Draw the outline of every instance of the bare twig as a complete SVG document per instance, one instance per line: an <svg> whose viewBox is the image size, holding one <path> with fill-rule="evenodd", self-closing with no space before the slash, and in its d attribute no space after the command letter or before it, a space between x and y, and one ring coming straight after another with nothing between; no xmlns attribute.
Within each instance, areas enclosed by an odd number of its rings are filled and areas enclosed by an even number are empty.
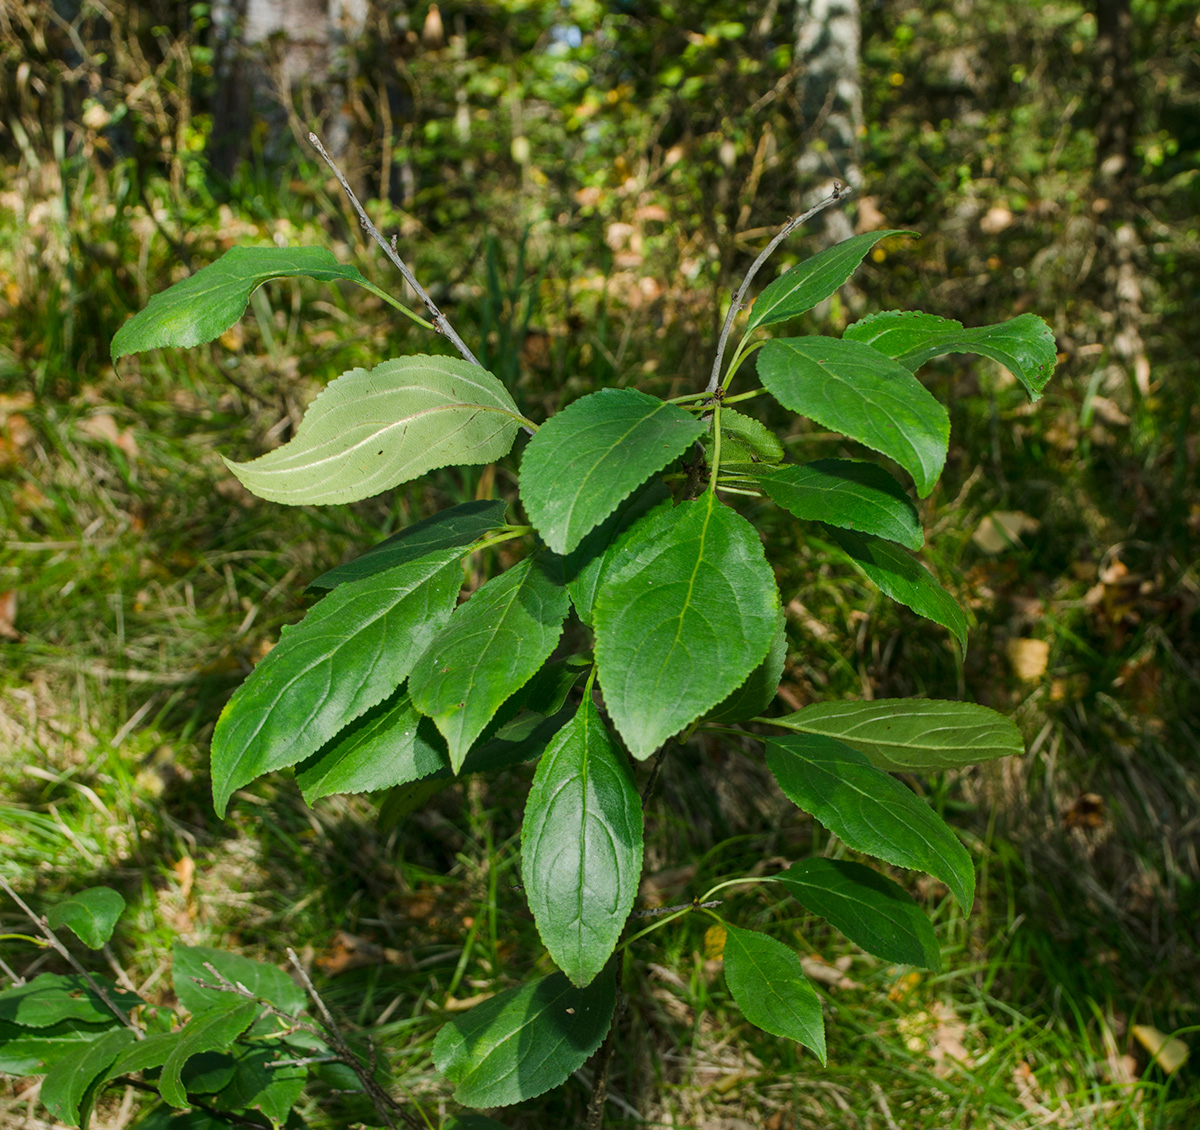
<svg viewBox="0 0 1200 1130"><path fill-rule="evenodd" d="M744 304L747 291L758 271L783 240L804 223L831 205L845 199L851 190L835 180L833 191L806 212L789 220L772 239L751 265L731 302L720 336L707 391L710 395L715 393L720 383L722 361L734 320Z"/></svg>
<svg viewBox="0 0 1200 1130"><path fill-rule="evenodd" d="M50 946L58 952L84 980L109 1010L122 1024L133 1032L138 1040L144 1039L145 1034L132 1020L112 999L102 984L95 980L75 958L50 927L46 918L38 915L24 902L4 877L0 874L0 885L4 890L30 919L47 940Z"/></svg>
<svg viewBox="0 0 1200 1130"><path fill-rule="evenodd" d="M625 1008L625 998L618 990L618 998L611 1025L599 1055L586 1120L586 1130L602 1130L604 1118L604 1110L607 1097L609 1072L616 1040L617 1030Z"/></svg>
<svg viewBox="0 0 1200 1130"><path fill-rule="evenodd" d="M309 139L337 178L359 216L361 225L383 250L418 296L430 314L436 331L446 336L465 360L476 366L480 363L443 314L409 268L396 252L394 239L390 244L372 223L344 175L328 153L315 133L309 132Z"/></svg>
<svg viewBox="0 0 1200 1130"><path fill-rule="evenodd" d="M691 902L663 907L642 909L633 911L629 917L633 918L643 918L658 917L689 909L696 910L714 908L722 904L723 900L718 899L705 902Z"/></svg>

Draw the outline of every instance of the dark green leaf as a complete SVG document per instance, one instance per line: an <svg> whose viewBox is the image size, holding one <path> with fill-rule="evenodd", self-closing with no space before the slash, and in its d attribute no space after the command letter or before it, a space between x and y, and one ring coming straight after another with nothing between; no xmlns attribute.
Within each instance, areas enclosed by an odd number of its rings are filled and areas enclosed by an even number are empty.
<svg viewBox="0 0 1200 1130"><path fill-rule="evenodd" d="M462 580L458 548L448 548L360 580L342 584L320 601L299 625L285 631L276 647L262 660L222 711L212 742L213 805L221 816L233 791L267 772L295 764L312 754L342 730L346 724L392 694L408 675L413 662L449 618Z"/></svg>
<svg viewBox="0 0 1200 1130"><path fill-rule="evenodd" d="M455 1086L454 1098L463 1105L480 1108L506 1106L541 1094L561 1084L595 1052L610 1028L616 999L616 981L611 970L580 990L559 972L496 995L467 1012L453 1016L439 1032L432 1049L435 1066Z"/></svg>
<svg viewBox="0 0 1200 1130"><path fill-rule="evenodd" d="M820 999L804 975L799 957L784 944L764 934L735 927L725 922L726 938L724 946L724 971L729 990L747 1020L764 1031L802 1043L815 1052L823 1065L826 1061L824 1025Z"/></svg>
<svg viewBox="0 0 1200 1130"><path fill-rule="evenodd" d="M457 546L465 548L489 531L504 525L507 504L501 500L467 502L447 509L402 530L373 547L357 558L322 574L309 584L308 590L331 589L344 582L356 580L417 559L439 550Z"/></svg>
<svg viewBox="0 0 1200 1130"><path fill-rule="evenodd" d="M443 1130L507 1130L502 1124L488 1117L476 1114L467 1114L452 1117Z"/></svg>
<svg viewBox="0 0 1200 1130"><path fill-rule="evenodd" d="M0 992L0 1019L28 1028L48 1027L65 1020L78 1020L88 1022L119 1022L97 993L83 976L78 974L67 975L44 973L23 985ZM91 980L102 986L112 1001L125 1012L145 1003L140 996L118 988L106 978L92 973Z"/></svg>
<svg viewBox="0 0 1200 1130"><path fill-rule="evenodd" d="M573 983L584 987L601 972L619 939L637 892L642 867L643 829L641 802L626 756L613 744L589 696L584 699L572 723L561 730L542 755L527 799L522 832L522 873L528 901L541 937L552 958Z"/></svg>
<svg viewBox="0 0 1200 1130"><path fill-rule="evenodd" d="M304 276L322 281L347 280L363 286L370 285L355 267L340 264L327 249L316 247L233 247L217 261L149 299L147 307L125 323L114 336L111 347L111 359L156 348L196 346L213 340L239 320L248 304L251 293L264 282L274 278Z"/></svg>
<svg viewBox="0 0 1200 1130"><path fill-rule="evenodd" d="M91 1024L71 1019L47 1026L27 1028L0 1019L0 1072L15 1076L21 1076L44 1073L65 1056L111 1032L119 1022L114 1018L109 1024Z"/></svg>
<svg viewBox="0 0 1200 1130"><path fill-rule="evenodd" d="M975 878L970 855L934 810L893 777L871 765L864 755L835 739L811 734L793 734L767 742L767 762L786 796L841 838L848 847L901 867L926 871L945 882L965 911L969 912L973 901Z"/></svg>
<svg viewBox="0 0 1200 1130"><path fill-rule="evenodd" d="M117 891L104 887L95 887L78 893L53 907L46 916L52 929L69 928L86 945L93 949L100 949L110 938L116 923L125 907L125 901Z"/></svg>
<svg viewBox="0 0 1200 1130"><path fill-rule="evenodd" d="M681 455L704 433L705 426L683 409L636 390L608 388L579 399L544 423L525 449L520 470L520 494L531 521L553 551L568 554L628 496L648 478Z"/></svg>
<svg viewBox="0 0 1200 1130"><path fill-rule="evenodd" d="M111 1031L97 1039L81 1046L57 1062L44 1079L40 1094L41 1102L55 1117L71 1126L79 1126L81 1122L81 1108L86 1107L90 1114L89 1094L98 1077L102 1076L123 1049L135 1040L134 1031L123 1027Z"/></svg>
<svg viewBox="0 0 1200 1130"><path fill-rule="evenodd" d="M253 1022L260 1007L256 1002L233 997L227 1004L222 1004L196 1016L184 1027L175 1046L164 1063L158 1086L163 1100L177 1108L186 1108L189 1104L181 1077L183 1068L191 1057L209 1051L225 1051Z"/></svg>
<svg viewBox="0 0 1200 1130"><path fill-rule="evenodd" d="M898 542L917 551L924 545L924 538L916 508L895 478L882 468L869 462L829 459L798 466L785 466L758 479L762 489L778 504L800 519L814 520Z"/></svg>
<svg viewBox="0 0 1200 1130"><path fill-rule="evenodd" d="M989 357L1004 366L1025 386L1032 400L1037 400L1053 372L1057 358L1057 348L1053 332L1044 320L1032 314L1024 314L997 325L965 328L959 322L918 311L893 311L870 315L847 328L843 337L869 344L914 371L931 358L948 353L974 353Z"/></svg>
<svg viewBox="0 0 1200 1130"><path fill-rule="evenodd" d="M312 401L292 441L248 463L224 461L248 490L262 498L291 505L342 503L368 498L439 467L493 462L508 453L522 420L511 397L496 377L479 366L451 357L415 355L383 362L371 370L356 368L337 377Z"/></svg>
<svg viewBox="0 0 1200 1130"><path fill-rule="evenodd" d="M647 758L666 740L735 691L762 661L776 633L779 599L773 573L765 559L759 535L744 518L709 494L638 522L618 564L607 576L595 603L596 661L605 702L615 725L636 757Z"/></svg>
<svg viewBox="0 0 1200 1130"><path fill-rule="evenodd" d="M444 630L433 639L413 666L408 689L414 705L435 722L448 743L451 763L457 773L470 747L505 700L533 676L557 645L569 607L568 593L546 559L540 555L526 559L485 584L455 610Z"/></svg>
<svg viewBox="0 0 1200 1130"><path fill-rule="evenodd" d="M774 877L797 900L811 912L824 918L858 946L884 960L938 971L941 967L940 951L931 924L919 905L902 887L870 868L854 862L815 857L798 862Z"/></svg>
<svg viewBox="0 0 1200 1130"><path fill-rule="evenodd" d="M828 702L815 704L771 722L778 726L837 738L864 754L876 766L884 770L929 773L1025 753L1020 731L1012 720L984 706L958 702L911 699L887 699L868 702Z"/></svg>
<svg viewBox="0 0 1200 1130"><path fill-rule="evenodd" d="M747 333L758 327L779 323L803 313L834 293L848 280L872 246L886 237L897 235L918 235L911 231L895 229L869 232L854 236L830 247L794 267L765 287L754 303L747 324Z"/></svg>
<svg viewBox="0 0 1200 1130"><path fill-rule="evenodd" d="M253 1047L235 1046L232 1058L232 1076L214 1100L223 1109L233 1112L256 1110L265 1115L274 1126L280 1126L287 1118L303 1091L308 1073L304 1066L273 1066L278 1059L285 1058L283 1045L276 1043L269 1046Z"/></svg>
<svg viewBox="0 0 1200 1130"><path fill-rule="evenodd" d="M399 688L391 697L363 714L297 769L296 780L307 803L332 794L369 792L417 781L448 766L445 748L432 724L417 711L404 688Z"/></svg>
<svg viewBox="0 0 1200 1130"><path fill-rule="evenodd" d="M722 466L731 461L724 455L724 445L731 440L735 440L748 449L753 463L776 464L784 458L784 449L777 436L757 419L745 415L731 408L723 408L720 414L723 451Z"/></svg>
<svg viewBox="0 0 1200 1130"><path fill-rule="evenodd" d="M236 1068L236 1061L233 1056L223 1052L209 1051L192 1056L183 1067L181 1073L181 1082L184 1089L189 1095L211 1095L223 1089L233 1078Z"/></svg>
<svg viewBox="0 0 1200 1130"><path fill-rule="evenodd" d="M894 459L913 477L922 498L930 493L941 472L948 450L949 418L945 409L904 366L864 344L825 336L771 340L759 352L758 372L766 388L785 407Z"/></svg>
<svg viewBox="0 0 1200 1130"><path fill-rule="evenodd" d="M787 653L787 643L784 612L780 609L777 630L766 656L739 688L705 715L705 721L726 724L746 721L762 713L774 699L780 683Z"/></svg>
<svg viewBox="0 0 1200 1130"><path fill-rule="evenodd" d="M190 946L175 944L172 976L176 997L189 1012L196 1014L227 1004L234 999L228 991L217 988L211 989L196 983L197 979L208 985L218 985L217 978L204 966L209 963L232 984L241 984L258 998L268 1001L283 1012L294 1015L303 1011L305 1003L304 993L282 969L229 951L205 946Z"/></svg>
<svg viewBox="0 0 1200 1130"><path fill-rule="evenodd" d="M193 1109L180 1113L172 1111L169 1106L160 1105L153 1108L147 1116L138 1121L134 1130L232 1130L234 1124L223 1116L199 1109Z"/></svg>
<svg viewBox="0 0 1200 1130"><path fill-rule="evenodd" d="M590 626L592 622L595 598L610 566L622 556L623 545L631 536L632 529L640 519L664 507L669 509L673 505L671 493L661 480L653 479L633 495L599 526L586 536L576 549L563 559L563 569L572 602L581 621Z"/></svg>
<svg viewBox="0 0 1200 1130"><path fill-rule="evenodd" d="M885 540L844 530L829 528L830 535L872 582L886 595L923 616L949 629L956 637L964 654L967 648L968 626L965 615L953 597L943 589L931 573L906 551Z"/></svg>

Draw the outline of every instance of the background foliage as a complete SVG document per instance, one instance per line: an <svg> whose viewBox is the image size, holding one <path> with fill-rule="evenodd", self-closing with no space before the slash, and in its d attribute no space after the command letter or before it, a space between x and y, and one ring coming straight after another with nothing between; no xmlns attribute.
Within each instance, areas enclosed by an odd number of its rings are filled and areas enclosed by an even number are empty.
<svg viewBox="0 0 1200 1130"><path fill-rule="evenodd" d="M216 347L106 364L110 337L146 297L240 241L327 245L386 289L397 285L299 136L345 119L352 178L481 359L543 415L599 386L635 384L667 397L696 389L711 359L721 297L810 186L796 183L795 160L823 142L797 101L791 6L769 3L750 15L732 4L446 3L437 35L426 5L380 5L338 62L338 97L294 87L287 112L262 108L229 130L219 40L205 5L17 2L0 9L0 641L0 842L6 875L42 907L96 882L120 887L136 911L111 948L138 988L163 984L170 942L218 945L277 962L286 943L309 952L328 996L395 1058L398 1076L435 1112L441 1085L430 1072L432 1032L446 1010L513 983L507 963L536 937L515 878L520 819L502 785L450 788L422 815L380 832L365 799L302 803L290 781L258 783L217 823L206 778L208 741L221 703L308 601L305 585L366 545L445 504L514 491L509 467L434 473L426 485L351 506L286 512L248 496L219 462L217 448L249 458L289 437L305 404L337 372L431 343L372 297L288 281L257 292L249 316ZM1200 78L1194 6L1132 2L1119 52L1106 32L1113 7L962 0L938 8L884 1L862 9L863 187L849 214L860 229L915 228L923 238L885 251L809 324L839 329L866 310L920 306L976 326L1030 309L1052 322L1063 363L1036 412L990 362L953 356L935 364L932 391L952 409L952 446L944 480L922 507L933 563L965 570L975 623L965 666L939 632L867 595L848 606L811 541L789 543L787 707L826 697L962 696L1015 714L1030 748L1026 759L920 782L971 837L981 888L970 920L931 886L912 893L938 912L946 971L922 980L838 951L799 907L793 926L837 1011L827 1070L731 1019L698 916L642 972L631 1038L613 1068L611 1116L690 1126L1082 1125L1186 1125L1200 1105L1192 1066L1168 1077L1134 1031L1195 1026L1200 900L1196 597ZM840 852L782 804L740 752L711 743L667 778L647 822L645 903L678 901L748 861ZM582 1085L520 1107L512 1125L573 1121L587 1102ZM825 435L790 436L805 456L838 455ZM115 1126L137 1107L133 1093L100 1111ZM23 1112L29 1085L10 1079L5 1102ZM798 238L779 270L818 246Z"/></svg>

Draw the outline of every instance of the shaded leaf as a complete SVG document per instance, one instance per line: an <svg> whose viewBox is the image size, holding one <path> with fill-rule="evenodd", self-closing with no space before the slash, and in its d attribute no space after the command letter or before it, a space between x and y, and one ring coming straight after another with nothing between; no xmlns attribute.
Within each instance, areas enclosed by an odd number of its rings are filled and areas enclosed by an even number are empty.
<svg viewBox="0 0 1200 1130"><path fill-rule="evenodd" d="M924 538L916 508L896 479L880 466L864 461L828 459L797 466L786 466L760 477L760 486L774 501L798 518L817 521L898 542L917 551L924 545Z"/></svg>
<svg viewBox="0 0 1200 1130"><path fill-rule="evenodd" d="M643 825L640 797L625 756L613 743L588 695L570 724L559 732L541 757L527 800L522 830L522 874L528 901L541 937L553 960L575 985L585 986L602 971L619 938L637 892L642 867Z"/></svg>
<svg viewBox="0 0 1200 1130"><path fill-rule="evenodd" d="M956 601L938 582L929 571L907 552L882 539L830 527L829 534L850 558L877 587L888 596L922 616L948 628L956 637L964 654L967 648L968 626L965 615Z"/></svg>
<svg viewBox="0 0 1200 1130"><path fill-rule="evenodd" d="M772 703L778 690L787 655L786 618L781 608L778 617L777 629L766 656L741 686L704 716L706 722L727 724L745 721L758 715Z"/></svg>
<svg viewBox="0 0 1200 1130"><path fill-rule="evenodd" d="M666 740L735 691L761 662L777 632L779 600L773 573L765 559L759 536L749 522L709 493L638 523L619 563L606 578L595 605L596 661L605 704L615 725L636 757L646 759Z"/></svg>
<svg viewBox="0 0 1200 1130"><path fill-rule="evenodd" d="M182 1109L189 1105L181 1077L183 1068L191 1057L209 1051L222 1051L230 1047L239 1035L253 1023L259 1008L256 1002L233 997L229 1003L220 1005L194 1017L180 1032L178 1041L164 1062L158 1084L161 1097L172 1106Z"/></svg>
<svg viewBox="0 0 1200 1130"><path fill-rule="evenodd" d="M69 1019L90 1022L119 1022L97 993L82 975L42 973L25 984L0 992L0 1019L26 1028L44 1028ZM112 1002L125 1012L145 1003L140 996L117 987L105 977L93 973L90 980L102 986Z"/></svg>
<svg viewBox="0 0 1200 1130"><path fill-rule="evenodd" d="M784 449L777 436L757 419L745 415L731 408L722 408L720 417L723 447L731 439L739 441L750 453L753 462L771 464L780 462L784 456ZM722 466L730 461L722 454Z"/></svg>
<svg viewBox="0 0 1200 1130"><path fill-rule="evenodd" d="M841 838L848 847L898 866L925 871L946 883L963 909L969 913L973 901L975 878L970 855L935 811L900 782L872 765L862 753L833 738L809 734L794 734L767 741L767 762L786 797Z"/></svg>
<svg viewBox="0 0 1200 1130"><path fill-rule="evenodd" d="M272 278L304 276L321 281L346 280L364 286L370 285L355 267L340 264L327 249L318 247L234 247L216 261L166 290L151 297L146 307L126 322L114 336L111 346L111 359L152 349L176 346L189 347L213 341L242 317L254 289Z"/></svg>
<svg viewBox="0 0 1200 1130"><path fill-rule="evenodd" d="M969 703L912 699L884 699L867 702L827 702L814 704L792 714L772 720L772 724L795 730L835 737L865 755L875 766L884 770L929 773L1024 753L1024 744L1015 722L987 707Z"/></svg>
<svg viewBox="0 0 1200 1130"><path fill-rule="evenodd" d="M914 371L933 357L949 353L974 353L989 357L1004 366L1024 385L1033 401L1038 400L1055 367L1057 348L1053 332L1043 318L1027 313L995 325L965 328L959 322L918 311L891 311L869 315L845 329L844 338L866 343Z"/></svg>
<svg viewBox="0 0 1200 1130"><path fill-rule="evenodd" d="M117 891L104 887L94 887L76 894L53 907L47 914L48 922L52 929L69 928L86 945L93 949L100 949L111 937L114 927L125 907L125 901Z"/></svg>
<svg viewBox="0 0 1200 1130"><path fill-rule="evenodd" d="M574 986L559 972L500 993L465 1013L452 1016L435 1037L433 1056L437 1069L455 1086L454 1098L463 1105L480 1108L506 1106L541 1094L563 1083L599 1047L611 1025L616 998L616 978L610 970L583 989Z"/></svg>
<svg viewBox="0 0 1200 1130"><path fill-rule="evenodd" d="M854 862L813 857L796 863L773 878L811 912L825 919L861 948L887 961L913 965L937 971L941 968L940 950L931 924L919 905L902 887L873 869Z"/></svg>
<svg viewBox="0 0 1200 1130"><path fill-rule="evenodd" d="M568 554L628 496L650 477L680 456L705 432L705 425L683 409L636 390L607 388L579 399L544 423L529 443L521 460L520 496L532 523L552 550Z"/></svg>
<svg viewBox="0 0 1200 1130"><path fill-rule="evenodd" d="M862 343L825 337L808 337L771 340L759 351L758 372L767 390L785 407L894 459L912 476L922 498L930 493L943 468L948 448L949 418L945 409L904 366Z"/></svg>
<svg viewBox="0 0 1200 1130"><path fill-rule="evenodd" d="M849 279L871 247L884 238L895 235L918 235L912 231L894 229L862 233L840 242L797 265L765 287L755 301L747 322L747 331L784 321L803 313L834 293Z"/></svg>
<svg viewBox="0 0 1200 1130"><path fill-rule="evenodd" d="M400 531L368 550L359 557L322 574L309 584L308 589L331 589L344 582L356 580L417 559L439 550L457 546L465 548L484 534L505 524L506 503L499 500L467 502L441 511Z"/></svg>
<svg viewBox="0 0 1200 1130"><path fill-rule="evenodd" d="M246 464L224 460L246 488L263 499L292 505L342 503L368 498L439 467L495 462L509 451L522 420L510 395L497 378L479 366L451 357L416 355L386 361L372 369L355 368L332 381L310 405L292 441Z"/></svg>
<svg viewBox="0 0 1200 1130"><path fill-rule="evenodd" d="M798 955L782 943L764 934L740 928L725 922L726 935L723 949L725 976L730 992L746 1019L756 1026L774 1035L798 1041L815 1052L823 1065L826 1061L824 1024L820 1000L805 976Z"/></svg>
<svg viewBox="0 0 1200 1130"><path fill-rule="evenodd" d="M346 724L392 694L406 678L415 659L449 618L462 580L458 548L448 548L360 580L342 584L317 603L300 624L288 630L235 693L222 712L211 743L214 808L223 816L229 797L238 788L265 773L294 764L308 757L341 731Z"/></svg>
<svg viewBox="0 0 1200 1130"><path fill-rule="evenodd" d="M260 1111L277 1127L284 1123L303 1092L308 1073L306 1067L297 1065L274 1066L287 1050L282 1044L276 1043L268 1046L252 1047L237 1046L233 1051L231 1079L221 1088L216 1101L221 1108L233 1112L252 1110Z"/></svg>
<svg viewBox="0 0 1200 1130"><path fill-rule="evenodd" d="M86 1107L89 1113L91 1104L89 1097L98 1078L102 1076L123 1049L136 1039L133 1030L123 1027L111 1031L97 1039L79 1047L58 1061L43 1080L40 1095L41 1102L55 1117L71 1126L79 1126L81 1122L81 1108Z"/></svg>
<svg viewBox="0 0 1200 1130"><path fill-rule="evenodd" d="M44 1073L64 1057L113 1031L118 1023L114 1017L111 1023L99 1024L70 1019L50 1025L28 1028L0 1019L0 1072L19 1077Z"/></svg>

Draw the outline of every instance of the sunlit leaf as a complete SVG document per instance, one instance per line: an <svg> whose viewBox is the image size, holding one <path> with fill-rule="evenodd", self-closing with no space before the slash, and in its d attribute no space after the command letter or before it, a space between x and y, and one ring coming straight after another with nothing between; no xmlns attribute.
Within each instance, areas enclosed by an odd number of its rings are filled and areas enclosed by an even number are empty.
<svg viewBox="0 0 1200 1130"><path fill-rule="evenodd" d="M188 1060L204 1052L226 1050L253 1022L260 1006L254 1001L233 997L230 1001L192 1018L182 1031L179 1040L164 1063L158 1085L163 1100L177 1108L185 1108L189 1105L186 1091L182 1082L182 1071Z"/></svg>
<svg viewBox="0 0 1200 1130"><path fill-rule="evenodd" d="M115 890L105 887L94 887L75 894L52 908L47 915L48 924L55 930L66 926L86 945L93 949L100 949L109 939L117 922L125 907L124 898Z"/></svg>
<svg viewBox="0 0 1200 1130"><path fill-rule="evenodd" d="M172 979L176 997L189 1012L198 1014L238 999L230 991L215 987L219 980L204 966L211 965L230 983L242 985L257 997L266 1000L285 1013L297 1014L303 1010L305 1001L304 994L287 973L275 966L226 950L211 947L176 944L173 950Z"/></svg>
<svg viewBox="0 0 1200 1130"><path fill-rule="evenodd" d="M102 1076L124 1048L136 1039L133 1030L123 1027L111 1031L98 1039L81 1046L57 1062L43 1081L40 1094L40 1101L55 1117L71 1126L80 1126L81 1107L90 1107L88 1096L98 1078Z"/></svg>
<svg viewBox="0 0 1200 1130"><path fill-rule="evenodd" d="M0 992L0 1020L30 1028L49 1027L67 1019L89 1022L115 1021L115 1016L86 978L78 974L62 974L42 973L24 984ZM91 980L103 987L111 1001L126 1012L145 1003L140 996L119 988L102 975L92 974Z"/></svg>

